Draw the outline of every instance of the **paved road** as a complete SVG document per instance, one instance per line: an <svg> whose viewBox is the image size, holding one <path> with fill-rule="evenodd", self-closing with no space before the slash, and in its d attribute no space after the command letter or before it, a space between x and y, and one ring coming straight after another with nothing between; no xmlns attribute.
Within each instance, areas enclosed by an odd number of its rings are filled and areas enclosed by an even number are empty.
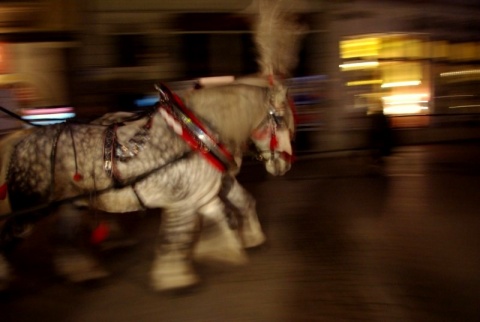
<svg viewBox="0 0 480 322"><path fill-rule="evenodd" d="M15 256L20 271L13 290L0 298L0 322L46 321L93 322L100 321L245 322L372 321L480 321L480 216L479 209L480 142L472 143L406 147L398 148L382 168L371 167L364 156L356 154L341 158L305 158L298 161L286 176L279 178L264 176L261 167L248 163L239 178L257 199L257 207L268 238L266 245L249 253L250 263L244 267L197 266L204 281L199 288L184 294L156 294L149 289L147 276L159 215L151 214L137 221L136 234L141 243L127 250L104 252L104 263L112 271L112 277L98 285L79 286L63 283L51 276L48 250L41 246L46 237L39 233L18 249ZM38 228L49 229L48 220Z"/></svg>

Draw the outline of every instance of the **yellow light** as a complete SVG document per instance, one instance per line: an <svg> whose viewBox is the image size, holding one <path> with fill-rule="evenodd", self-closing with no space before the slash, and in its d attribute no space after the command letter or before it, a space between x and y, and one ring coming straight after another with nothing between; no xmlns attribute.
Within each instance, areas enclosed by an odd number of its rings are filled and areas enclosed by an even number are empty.
<svg viewBox="0 0 480 322"><path fill-rule="evenodd" d="M347 63L339 65L340 68L345 69L355 69L370 68L374 68L378 66L380 64L376 61L367 61L363 62L355 62Z"/></svg>
<svg viewBox="0 0 480 322"><path fill-rule="evenodd" d="M384 114L388 115L397 114L417 114L421 112L424 108L421 105L417 104L407 104L403 105L386 107L384 109Z"/></svg>
<svg viewBox="0 0 480 322"><path fill-rule="evenodd" d="M401 94L386 96L382 97L386 104L397 101L407 102L410 102L425 101L421 99L427 99L429 94L425 93L418 93L416 94Z"/></svg>
<svg viewBox="0 0 480 322"><path fill-rule="evenodd" d="M409 86L417 86L421 84L421 81L419 80L414 80L410 81L405 81L395 82L385 83L380 86L383 88L402 87Z"/></svg>
<svg viewBox="0 0 480 322"><path fill-rule="evenodd" d="M365 38L351 39L340 41L340 49L341 57L345 59L351 58L370 57L374 57L378 56L379 46L380 42L379 38L371 37Z"/></svg>
<svg viewBox="0 0 480 322"><path fill-rule="evenodd" d="M381 84L382 82L382 80L380 79L373 79L375 80L371 80L355 81L347 82L347 86L357 86L370 85Z"/></svg>
<svg viewBox="0 0 480 322"><path fill-rule="evenodd" d="M474 70L462 70L458 71L441 73L440 76L443 77L447 77L462 76L469 75L480 74L480 69L476 69Z"/></svg>
<svg viewBox="0 0 480 322"><path fill-rule="evenodd" d="M428 99L429 95L426 93L420 93L418 94L412 94L394 95L382 97L384 104L384 114L417 114L423 111L428 109Z"/></svg>
<svg viewBox="0 0 480 322"><path fill-rule="evenodd" d="M461 105L457 106L452 106L448 107L451 109L470 108L475 108L480 107L480 105Z"/></svg>

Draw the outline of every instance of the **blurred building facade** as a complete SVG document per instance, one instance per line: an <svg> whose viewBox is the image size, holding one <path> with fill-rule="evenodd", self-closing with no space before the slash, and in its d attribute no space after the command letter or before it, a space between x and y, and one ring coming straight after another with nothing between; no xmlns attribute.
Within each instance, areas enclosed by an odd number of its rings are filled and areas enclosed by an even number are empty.
<svg viewBox="0 0 480 322"><path fill-rule="evenodd" d="M456 71L475 70L480 50L476 39L479 28L476 18L479 7L469 0L452 3L447 1L397 1L345 0L332 2L303 0L295 7L309 28L300 57L300 64L294 76L320 76L329 81L320 83L318 91L329 93L322 101L324 126L338 128L349 113L365 112L373 100L381 99L388 112L393 115L411 112L424 114L452 112L451 106L443 106L451 84ZM141 0L133 2L89 0L84 5L84 18L78 67L80 83L76 88L81 91L77 105L119 108L124 110L136 98L152 90L152 84L156 81L186 80L206 76L243 75L255 72L257 68L250 30L250 24L257 2L252 0L222 1L163 1ZM377 67L344 68L348 63L375 60ZM397 107L399 97L406 100L404 110ZM420 82L405 86L394 86L411 80ZM347 46L356 46L357 51L345 52ZM385 82L393 86L387 89ZM368 45L368 41L376 43Z"/></svg>
<svg viewBox="0 0 480 322"><path fill-rule="evenodd" d="M130 108L136 99L153 94L153 83L160 81L175 83L200 77L250 74L257 70L250 26L258 4L257 0L235 0L229 1L207 0L198 1L184 0L168 1L146 0L128 1L106 0L19 0L0 4L1 57L11 57L0 62L0 74L3 86L24 81L34 85L23 87L23 98L28 106L70 104L76 107L79 115L89 115ZM363 115L378 102L392 115L456 114L477 111L478 68L480 60L480 24L476 18L480 9L478 1L410 0L399 1L349 0L328 1L314 0L299 0L289 2L309 27L300 55L300 62L292 81L294 93L302 102L303 121L313 129L333 132L362 126L351 122L351 115ZM428 118L423 117L421 122L403 118L405 125L421 126Z"/></svg>
<svg viewBox="0 0 480 322"><path fill-rule="evenodd" d="M0 106L17 114L21 114L23 110L43 106L62 106L71 104L71 96L73 80L73 57L78 46L77 33L79 26L79 9L75 0L18 0L16 1L1 1L0 6ZM23 123L2 112L0 116L0 134L22 127Z"/></svg>
<svg viewBox="0 0 480 322"><path fill-rule="evenodd" d="M257 7L256 1L249 0L219 1L210 0L202 1L163 1L141 0L133 2L117 1L89 0L85 6L85 21L82 39L79 88L78 104L86 106L98 105L95 109L105 106L115 109L127 109L132 107L132 101L153 92L153 83L160 81L170 82L190 80L201 77L232 75L236 76L254 73L258 70L251 32L251 23ZM320 10L302 0L295 9L308 19ZM303 69L305 75L308 67L304 58L299 69Z"/></svg>
<svg viewBox="0 0 480 322"><path fill-rule="evenodd" d="M480 112L480 98L477 93L479 83L480 41L479 33L480 25L477 18L480 7L478 2L466 0L457 2L439 1L387 1L381 3L365 0L363 1L347 1L331 9L332 23L329 28L339 42L338 62L330 65L341 67L332 71L341 80L338 89L345 94L340 103L349 111L366 110L380 100L386 113L395 116L404 116L395 118L396 126L428 126L440 120L447 120L443 116L448 114L450 120L457 114L476 113ZM436 115L432 118L427 116Z"/></svg>
<svg viewBox="0 0 480 322"><path fill-rule="evenodd" d="M71 54L77 46L77 31L79 26L77 1L71 0L26 0L22 1L9 1L0 3L0 86L4 89L11 89L22 107L70 104L70 81L72 76L70 72Z"/></svg>

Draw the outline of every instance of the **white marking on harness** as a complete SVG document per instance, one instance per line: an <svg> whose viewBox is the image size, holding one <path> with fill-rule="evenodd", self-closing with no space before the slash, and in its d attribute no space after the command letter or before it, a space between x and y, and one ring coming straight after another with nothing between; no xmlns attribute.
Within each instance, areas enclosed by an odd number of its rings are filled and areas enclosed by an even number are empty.
<svg viewBox="0 0 480 322"><path fill-rule="evenodd" d="M168 125L174 130L174 132L181 136L183 133L183 129L181 124L171 115L164 109L160 109L160 112L162 116L165 120Z"/></svg>

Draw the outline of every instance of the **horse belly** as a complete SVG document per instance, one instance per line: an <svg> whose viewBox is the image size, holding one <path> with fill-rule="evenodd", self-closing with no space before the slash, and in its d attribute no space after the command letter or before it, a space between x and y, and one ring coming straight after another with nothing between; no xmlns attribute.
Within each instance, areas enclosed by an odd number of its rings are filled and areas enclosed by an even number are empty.
<svg viewBox="0 0 480 322"><path fill-rule="evenodd" d="M113 189L107 192L100 194L96 196L93 204L94 208L107 212L116 213L120 213L136 211L143 209L142 204L139 198L135 192L130 186L125 188L117 189Z"/></svg>

